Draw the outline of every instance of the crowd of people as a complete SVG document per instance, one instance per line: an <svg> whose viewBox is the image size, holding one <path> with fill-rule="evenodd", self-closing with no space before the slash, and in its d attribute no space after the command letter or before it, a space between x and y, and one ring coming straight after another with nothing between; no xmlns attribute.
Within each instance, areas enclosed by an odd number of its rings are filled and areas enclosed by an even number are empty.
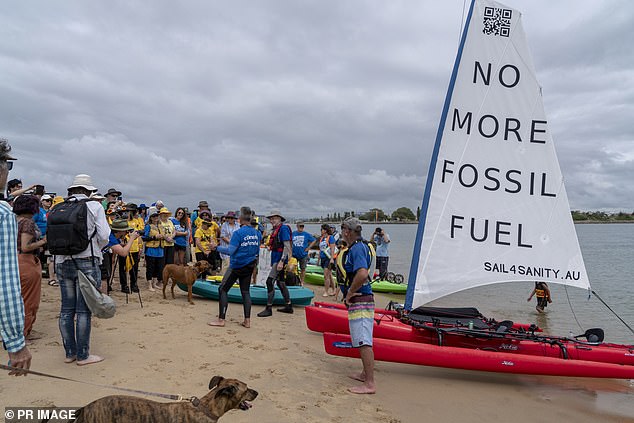
<svg viewBox="0 0 634 423"><path fill-rule="evenodd" d="M90 352L91 311L80 288L80 274L107 294L114 289L112 285L117 265L120 290L127 294L140 291L138 274L141 262L145 261L147 288L151 292L163 286L163 266L170 264L186 266L192 261L208 261L210 276L222 275L218 315L208 325L224 327L228 305L227 292L237 280L243 299L244 327L249 329L251 311L250 286L257 271L260 249L263 244L270 250L270 270L266 278L268 301L258 317L271 317L276 284L282 293L284 304L277 312L294 313L286 282L288 273L297 272L301 284L305 275L309 249L319 244L325 273L333 270L337 240L330 226L322 226L322 237L318 240L304 230L304 223L298 222L296 231L292 231L279 209L266 216L272 226L270 234L266 234L254 211L248 207L241 207L239 214L231 210L220 216L213 214L207 201L201 200L191 215L186 207L178 207L173 214L160 199L147 206L123 201L123 193L113 187L101 196L89 175L76 175L63 197L45 193L42 184L24 188L19 180L6 181L16 159L10 155L11 146L3 138L0 142L0 187L8 186L0 202L0 241L3 254L0 260L0 322L4 347L9 353L10 374L20 375L30 368L32 356L27 346L39 307L43 274L47 275L49 286L59 286L61 299L59 327L65 353L64 362L81 366L102 362L104 358ZM350 310L350 323L353 342L361 351L363 370L354 377L364 383L350 390L357 393L373 393L372 320L368 313L374 306L368 273L371 259L367 245L357 243L361 238L361 223L352 217L344 222L340 241L351 248L342 263L342 271L348 275L341 288ZM338 288L331 275L325 292L329 295L336 295Z"/></svg>

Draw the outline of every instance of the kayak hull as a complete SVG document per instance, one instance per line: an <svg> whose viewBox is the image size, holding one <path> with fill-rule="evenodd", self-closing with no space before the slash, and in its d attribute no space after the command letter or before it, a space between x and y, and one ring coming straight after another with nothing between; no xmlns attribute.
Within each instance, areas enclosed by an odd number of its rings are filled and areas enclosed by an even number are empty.
<svg viewBox="0 0 634 423"><path fill-rule="evenodd" d="M374 359L380 361L449 368L504 373L577 377L607 378L628 379L634 378L634 366L628 366L610 363L578 360L567 360L560 358L537 356L442 346L420 343L376 338L373 345ZM358 348L352 348L350 342L350 336L344 334L324 333L324 344L326 353L337 356L360 358Z"/></svg>
<svg viewBox="0 0 634 423"><path fill-rule="evenodd" d="M202 297L217 300L219 299L219 283L209 281L197 280L192 287L193 294ZM314 294L310 289L298 286L289 286L288 289L292 304L305 306L310 304ZM252 304L261 305L266 305L267 301L267 291L266 287L257 286L251 285L250 292ZM239 287L234 286L228 291L228 301L235 303L243 303ZM285 303L280 290L277 287L275 290L274 305L282 305ZM188 291L186 285L178 284L179 288L184 291Z"/></svg>
<svg viewBox="0 0 634 423"><path fill-rule="evenodd" d="M526 333L514 335L485 330L469 330L462 328L457 331L452 331L450 326L440 330L430 326L424 329L414 327L397 319L394 312L376 309L373 333L374 339L385 339L427 344L435 346L450 347L465 349L475 349L514 355L526 355L556 358L564 360L574 360L609 363L634 367L634 346L608 343L595 344L580 342L558 337L553 337L537 334L531 337ZM339 304L315 303L320 305L305 308L307 326L313 332L349 334L349 326L346 312ZM515 328L523 327L518 324Z"/></svg>

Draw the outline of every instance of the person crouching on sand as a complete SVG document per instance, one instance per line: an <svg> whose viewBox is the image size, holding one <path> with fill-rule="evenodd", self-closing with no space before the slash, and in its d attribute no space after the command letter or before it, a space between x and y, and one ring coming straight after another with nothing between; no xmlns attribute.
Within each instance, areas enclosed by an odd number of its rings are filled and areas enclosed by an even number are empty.
<svg viewBox="0 0 634 423"><path fill-rule="evenodd" d="M251 215L248 211L248 208L243 208L239 220L240 228L233 233L228 246L220 246L216 248L220 253L228 255L230 258L229 268L224 277L219 287L219 311L218 318L208 323L211 326L224 326L228 302L228 291L238 279L243 302L244 316L244 321L240 324L246 328L250 327L251 298L250 295L250 282L253 271L257 263L261 238L261 233L251 226Z"/></svg>

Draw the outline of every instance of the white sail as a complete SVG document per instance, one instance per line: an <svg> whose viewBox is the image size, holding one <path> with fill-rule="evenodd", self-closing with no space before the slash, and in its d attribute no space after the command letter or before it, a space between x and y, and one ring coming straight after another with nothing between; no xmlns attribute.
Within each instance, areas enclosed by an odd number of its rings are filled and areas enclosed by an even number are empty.
<svg viewBox="0 0 634 423"><path fill-rule="evenodd" d="M541 93L518 11L497 2L478 0L471 5L440 123L428 178L410 276L406 306L416 307L437 298L472 287L507 281L544 281L586 288L590 286L572 220L563 179L543 105Z"/></svg>

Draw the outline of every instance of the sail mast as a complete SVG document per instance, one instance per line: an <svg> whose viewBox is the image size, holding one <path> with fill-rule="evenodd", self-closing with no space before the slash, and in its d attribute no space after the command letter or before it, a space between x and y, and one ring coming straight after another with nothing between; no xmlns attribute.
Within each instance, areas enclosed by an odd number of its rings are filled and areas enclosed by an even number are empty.
<svg viewBox="0 0 634 423"><path fill-rule="evenodd" d="M445 124L449 109L459 67L463 50L465 44L474 7L475 0L471 0L471 2L462 34L446 96L433 150L428 173L422 205L419 217L417 232L415 240L412 259L410 267L405 305L406 310L410 310L412 306L419 262L421 248L426 219L437 160Z"/></svg>

